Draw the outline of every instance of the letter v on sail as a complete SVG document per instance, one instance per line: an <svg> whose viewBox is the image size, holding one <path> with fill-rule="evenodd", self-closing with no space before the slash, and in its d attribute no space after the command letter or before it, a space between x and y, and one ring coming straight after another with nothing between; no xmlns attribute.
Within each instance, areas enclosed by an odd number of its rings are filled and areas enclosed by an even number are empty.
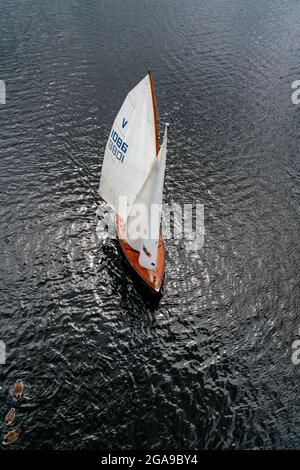
<svg viewBox="0 0 300 470"><path fill-rule="evenodd" d="M116 214L116 228L121 249L130 265L152 292L157 293L161 290L165 272L165 251L161 228L161 214L167 147L167 124L165 130L163 142L160 150L158 140L158 117L152 77L150 73L129 92L115 120L106 146L101 175L99 191L100 195L114 210ZM139 207L140 211L138 219L139 231L136 230L137 226L136 218Z"/></svg>

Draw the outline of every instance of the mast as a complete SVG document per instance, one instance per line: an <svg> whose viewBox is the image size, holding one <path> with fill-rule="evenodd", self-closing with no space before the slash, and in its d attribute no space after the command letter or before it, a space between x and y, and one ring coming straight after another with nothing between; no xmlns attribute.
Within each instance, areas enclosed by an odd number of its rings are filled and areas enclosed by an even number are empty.
<svg viewBox="0 0 300 470"><path fill-rule="evenodd" d="M159 147L158 128L158 114L157 110L156 99L154 89L152 74L151 70L149 69L148 73L150 82L152 99L153 108L154 122L155 131L156 149L156 156L158 155L159 151Z"/></svg>

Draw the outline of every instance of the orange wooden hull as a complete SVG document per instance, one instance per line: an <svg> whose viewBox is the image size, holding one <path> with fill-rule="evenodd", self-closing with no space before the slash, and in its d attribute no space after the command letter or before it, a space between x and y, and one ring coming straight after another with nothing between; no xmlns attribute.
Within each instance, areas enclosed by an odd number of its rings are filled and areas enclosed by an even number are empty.
<svg viewBox="0 0 300 470"><path fill-rule="evenodd" d="M158 253L157 266L155 271L149 270L140 266L138 261L139 257L139 252L135 250L126 242L124 234L124 230L122 222L120 217L116 214L116 230L121 250L131 267L138 275L147 286L151 292L156 294L160 292L163 283L165 271L165 251L164 242L161 233L159 238Z"/></svg>

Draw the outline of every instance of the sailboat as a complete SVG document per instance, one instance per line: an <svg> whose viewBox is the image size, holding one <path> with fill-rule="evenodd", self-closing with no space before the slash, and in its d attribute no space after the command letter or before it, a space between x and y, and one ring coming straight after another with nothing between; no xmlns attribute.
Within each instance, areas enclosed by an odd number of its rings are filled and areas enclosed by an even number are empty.
<svg viewBox="0 0 300 470"><path fill-rule="evenodd" d="M166 164L167 142L167 134L168 124L165 125L165 130L162 144L159 149L158 122L158 115L152 75L150 70L147 75L128 93L115 119L106 145L100 181L99 192L102 199L112 207L115 212L116 231L121 250L130 266L152 293L160 293L165 275L165 248L161 226L161 217L165 168Z"/></svg>

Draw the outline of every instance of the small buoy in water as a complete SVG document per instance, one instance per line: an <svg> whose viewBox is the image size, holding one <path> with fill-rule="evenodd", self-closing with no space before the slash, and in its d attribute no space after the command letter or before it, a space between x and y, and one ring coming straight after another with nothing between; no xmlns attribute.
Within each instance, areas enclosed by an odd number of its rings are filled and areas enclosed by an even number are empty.
<svg viewBox="0 0 300 470"><path fill-rule="evenodd" d="M5 417L5 424L8 426L12 424L15 419L16 415L16 411L15 408L11 408L10 410Z"/></svg>
<svg viewBox="0 0 300 470"><path fill-rule="evenodd" d="M23 384L22 380L18 379L14 385L13 389L16 397L19 398L21 398L23 396L24 390L24 382Z"/></svg>
<svg viewBox="0 0 300 470"><path fill-rule="evenodd" d="M7 433L4 437L3 441L2 442L3 445L9 445L17 441L20 436L22 432L21 428L15 428Z"/></svg>

